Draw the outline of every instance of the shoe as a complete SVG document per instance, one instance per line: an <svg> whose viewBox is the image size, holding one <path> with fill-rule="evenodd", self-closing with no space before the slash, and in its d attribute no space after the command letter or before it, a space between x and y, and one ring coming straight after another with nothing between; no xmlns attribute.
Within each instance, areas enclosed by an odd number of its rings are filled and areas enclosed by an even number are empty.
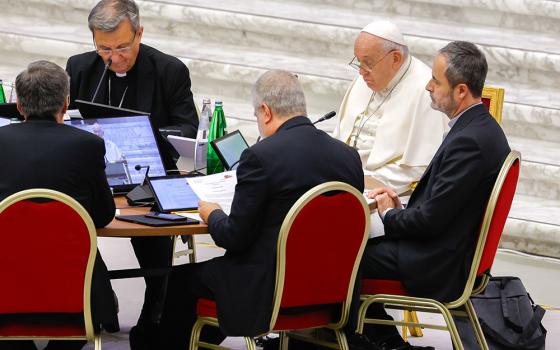
<svg viewBox="0 0 560 350"><path fill-rule="evenodd" d="M356 333L352 335L347 337L347 339L350 350L385 350L376 344L374 342L370 341L366 335Z"/></svg>
<svg viewBox="0 0 560 350"><path fill-rule="evenodd" d="M430 346L414 346L409 343L404 341L400 335L396 336L392 336L389 338L376 343L380 349L385 350L435 350L435 348Z"/></svg>
<svg viewBox="0 0 560 350"><path fill-rule="evenodd" d="M395 347L381 345L380 348L383 350L435 350L435 348L431 346L419 346L411 345L411 344L407 342L402 342L404 343Z"/></svg>
<svg viewBox="0 0 560 350"><path fill-rule="evenodd" d="M129 341L131 350L150 350L150 337L149 339L150 334L148 329L144 326L136 325L131 328L129 334Z"/></svg>
<svg viewBox="0 0 560 350"><path fill-rule="evenodd" d="M435 350L435 348L431 346L419 346L411 345L410 343L406 342L401 346L393 349L396 350Z"/></svg>

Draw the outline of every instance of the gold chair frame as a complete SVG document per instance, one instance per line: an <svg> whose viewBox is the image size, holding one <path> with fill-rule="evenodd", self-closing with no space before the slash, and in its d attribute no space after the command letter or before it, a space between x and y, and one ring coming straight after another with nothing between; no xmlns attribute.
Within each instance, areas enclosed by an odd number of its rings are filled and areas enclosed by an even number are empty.
<svg viewBox="0 0 560 350"><path fill-rule="evenodd" d="M276 276L273 310L268 329L273 330L279 314L283 291L285 275L286 251L287 239L292 225L299 212L314 198L327 192L336 191L344 191L352 194L360 201L366 222L358 256L361 256L367 241L370 222L370 211L362 193L346 183L333 181L321 184L309 190L296 201L287 214L280 229L277 247ZM347 322L354 284L361 259L356 259L351 276L346 299L342 306L341 318L335 323L329 324L326 328L333 330L336 336L337 344L297 334L280 331L280 349L287 350L289 336L336 349L349 350L345 334L341 329ZM200 336L203 326L207 325L218 327L218 319L210 317L199 317L192 329L189 350L195 350L201 347L217 350L224 350L229 348L200 341ZM245 336L245 340L248 350L256 350L256 344L254 338Z"/></svg>
<svg viewBox="0 0 560 350"><path fill-rule="evenodd" d="M490 99L489 112L501 126L502 123L503 107L505 90L502 88L493 87L489 86L484 86L481 97L484 99Z"/></svg>
<svg viewBox="0 0 560 350"><path fill-rule="evenodd" d="M433 299L384 294L370 295L362 295L363 302L360 307L357 332L362 334L364 324L376 324L426 328L449 331L455 350L464 349L452 316L468 317L475 332L476 337L481 349L488 350L488 346L469 296L478 294L486 288L489 280L489 274L483 274L481 278L477 278L477 270L481 260L493 213L502 187L509 171L515 162L522 160L519 151L511 151L505 160L493 187L484 215L477 242L475 252L466 284L462 294L457 300L447 303L442 303ZM366 310L373 303L382 303L391 308L434 313L440 313L444 318L445 326L420 322L411 320L399 321L393 321L377 319L366 319Z"/></svg>
<svg viewBox="0 0 560 350"><path fill-rule="evenodd" d="M65 204L77 212L85 224L89 233L90 241L90 248L84 277L83 300L84 310L83 310L85 330L86 332L85 336L22 336L8 337L0 335L0 340L28 340L41 339L64 340L81 340L94 341L94 350L101 350L101 336L94 331L91 310L90 298L91 292L91 281L95 259L97 252L97 238L95 225L88 213L81 204L71 197L63 193L48 189L39 188L24 190L11 195L0 202L0 214L10 206L21 201L34 198L44 198L58 201Z"/></svg>

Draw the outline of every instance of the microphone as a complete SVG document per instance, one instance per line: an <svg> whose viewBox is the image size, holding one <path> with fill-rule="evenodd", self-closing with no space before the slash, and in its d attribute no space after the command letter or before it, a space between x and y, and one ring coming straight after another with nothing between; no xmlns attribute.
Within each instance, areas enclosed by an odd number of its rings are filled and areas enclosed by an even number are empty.
<svg viewBox="0 0 560 350"><path fill-rule="evenodd" d="M91 102L94 102L100 88L101 84L108 69L111 65L112 64L112 60L110 57L105 65L101 78L98 83L96 89L92 98Z"/></svg>
<svg viewBox="0 0 560 350"><path fill-rule="evenodd" d="M326 113L324 116L317 120L318 121L313 122L313 126L314 125L320 122L330 119L336 115L336 112L334 111L333 111Z"/></svg>
<svg viewBox="0 0 560 350"><path fill-rule="evenodd" d="M143 168L147 169L146 170L144 178L142 185L146 185L147 184L147 180L149 175L150 166L149 165L143 166L138 164L133 168L138 171L139 171Z"/></svg>
<svg viewBox="0 0 560 350"><path fill-rule="evenodd" d="M153 199L153 194L150 189L148 185L148 179L150 167L149 165L143 166L138 164L133 168L138 171L145 167L146 171L142 184L138 185L127 194L126 195L127 200L130 205L146 204L148 202L153 202L154 198Z"/></svg>

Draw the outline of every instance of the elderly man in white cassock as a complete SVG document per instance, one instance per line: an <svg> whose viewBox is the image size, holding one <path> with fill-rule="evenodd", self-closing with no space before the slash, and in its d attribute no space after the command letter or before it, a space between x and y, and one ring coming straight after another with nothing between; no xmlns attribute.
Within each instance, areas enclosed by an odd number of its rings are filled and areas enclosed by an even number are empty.
<svg viewBox="0 0 560 350"><path fill-rule="evenodd" d="M339 110L337 125L332 135L357 149L361 157L366 177L366 189L384 185L393 188L398 193L404 193L411 189L411 185L419 180L442 141L442 135L446 129L447 119L443 113L433 110L430 106L431 100L424 87L431 78L431 68L410 55L402 34L393 23L386 21L375 21L364 27L355 41L354 52L355 56L350 64L360 72L348 89ZM377 214L372 216L372 236L383 235L383 226Z"/></svg>

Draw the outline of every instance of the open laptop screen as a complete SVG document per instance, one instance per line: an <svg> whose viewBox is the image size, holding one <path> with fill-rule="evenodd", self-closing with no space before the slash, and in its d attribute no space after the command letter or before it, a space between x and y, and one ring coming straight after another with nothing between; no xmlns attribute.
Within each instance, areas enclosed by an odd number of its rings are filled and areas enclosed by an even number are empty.
<svg viewBox="0 0 560 350"><path fill-rule="evenodd" d="M120 192L126 191L143 182L146 169L142 168L137 171L136 166L146 167L150 165L149 176L162 176L166 174L150 121L148 116L142 115L140 116L114 117L95 118L65 121L65 123L98 135L105 140L106 156L105 154L106 173L109 184L115 191Z"/></svg>

